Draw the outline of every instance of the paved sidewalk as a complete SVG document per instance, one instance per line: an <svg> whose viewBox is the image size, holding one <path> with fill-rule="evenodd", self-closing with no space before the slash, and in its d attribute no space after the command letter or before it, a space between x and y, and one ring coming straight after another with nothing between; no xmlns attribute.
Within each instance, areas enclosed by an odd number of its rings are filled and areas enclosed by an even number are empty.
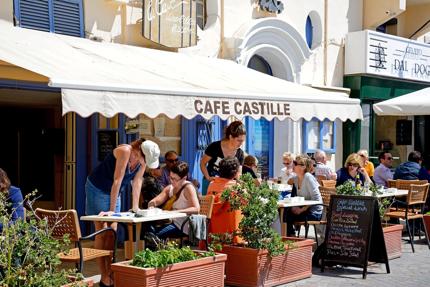
<svg viewBox="0 0 430 287"><path fill-rule="evenodd" d="M362 279L362 269L350 267L342 268L326 268L323 274L319 268L313 268L313 274L311 278L302 280L284 285L290 287L296 286L299 287L311 286L326 287L364 286L389 287L401 287L430 286L430 251L424 240L420 241L416 240L414 245L416 253L412 253L410 244L404 239L402 245L402 256L396 259L390 260L389 263L391 274L386 274L385 264L376 264L368 267L367 279Z"/></svg>

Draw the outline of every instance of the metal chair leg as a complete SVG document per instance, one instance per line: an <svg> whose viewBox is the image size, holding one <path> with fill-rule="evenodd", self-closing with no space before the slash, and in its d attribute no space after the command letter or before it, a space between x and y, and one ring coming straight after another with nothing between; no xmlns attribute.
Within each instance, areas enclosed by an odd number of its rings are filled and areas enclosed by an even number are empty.
<svg viewBox="0 0 430 287"><path fill-rule="evenodd" d="M314 229L315 236L315 240L318 247L319 244L318 243L318 236L317 232L316 225L313 225Z"/></svg>
<svg viewBox="0 0 430 287"><path fill-rule="evenodd" d="M409 237L409 238L411 245L411 246L413 253L415 252L413 242L413 237L412 237L410 228L409 223L407 217L406 219L406 225Z"/></svg>

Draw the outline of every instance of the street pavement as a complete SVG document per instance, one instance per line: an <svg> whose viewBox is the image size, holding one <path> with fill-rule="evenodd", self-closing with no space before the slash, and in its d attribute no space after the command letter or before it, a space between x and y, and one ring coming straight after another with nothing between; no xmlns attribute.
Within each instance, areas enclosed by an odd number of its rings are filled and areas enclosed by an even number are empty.
<svg viewBox="0 0 430 287"><path fill-rule="evenodd" d="M425 240L420 241L416 240L414 245L416 253L412 253L411 245L405 240L402 241L402 254L400 258L394 259L389 261L391 274L386 274L385 264L375 264L368 267L367 279L362 279L362 268L344 267L326 268L323 274L319 268L313 268L313 274L311 278L298 281L283 285L281 286L294 287L294 286L301 287L309 286L328 287L362 286L391 287L401 287L430 286L430 250L426 244ZM403 239L407 239L406 235Z"/></svg>

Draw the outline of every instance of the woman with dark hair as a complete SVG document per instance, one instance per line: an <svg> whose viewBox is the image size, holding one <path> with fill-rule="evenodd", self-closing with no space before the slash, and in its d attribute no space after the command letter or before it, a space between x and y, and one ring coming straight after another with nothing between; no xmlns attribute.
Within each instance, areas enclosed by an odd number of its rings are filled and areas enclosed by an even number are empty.
<svg viewBox="0 0 430 287"><path fill-rule="evenodd" d="M24 215L23 198L21 191L18 187L12 186L10 180L7 175L7 174L4 170L0 168L0 192L5 195L7 203L7 210L8 214L11 214L11 224L19 219L24 219ZM3 225L0 221L0 233L3 229Z"/></svg>
<svg viewBox="0 0 430 287"><path fill-rule="evenodd" d="M158 160L160 152L159 148L157 144L148 140L140 139L128 144L122 144L115 148L90 174L87 179L85 187L86 193L86 214L91 215L111 215L116 212L119 212L121 204L120 197L120 193L125 187L131 183L132 187L132 210L137 212L143 177L146 167L153 168L157 168L159 164ZM110 286L113 282L110 276L110 258L99 258L98 263L101 273L101 277L100 286ZM112 233L103 233L95 237L94 247L98 249L113 250L114 244L114 239ZM94 222L96 231L103 229L109 225L116 231L118 223Z"/></svg>
<svg viewBox="0 0 430 287"><path fill-rule="evenodd" d="M296 176L292 178L293 184L293 194L304 197L306 200L323 201L319 189L319 185L315 177L311 173L313 169L313 161L308 155L298 155L293 162L293 169ZM323 206L319 205L312 206L294 207L287 209L286 215L284 219L287 223L287 236L295 236L295 233L293 223L297 221L312 220L321 220Z"/></svg>
<svg viewBox="0 0 430 287"><path fill-rule="evenodd" d="M193 184L187 180L189 169L187 162L179 162L171 168L170 177L171 184L165 187L162 192L148 203L148 207L154 207L163 206L163 209L172 210L189 214L195 214L199 213L200 207L199 201L197 196L197 192ZM164 225L160 227L156 227L153 231L157 237L163 239L174 236L175 237L182 235L181 228L185 218L177 218L170 224ZM183 233L188 234L188 226L184 225Z"/></svg>
<svg viewBox="0 0 430 287"><path fill-rule="evenodd" d="M241 121L234 121L228 125L225 131L225 137L220 141L216 141L210 144L206 149L200 163L200 168L204 176L202 184L202 194L205 195L209 184L215 177L219 175L219 164L221 160L227 157L236 157L239 161L240 165L242 165L244 160L244 151L240 148L244 141L245 141L246 131L245 127Z"/></svg>
<svg viewBox="0 0 430 287"><path fill-rule="evenodd" d="M230 233L238 229L242 216L240 211L230 211L230 204L221 200L220 196L224 190L236 184L236 180L240 173L240 163L236 157L228 157L221 160L219 164L219 177L215 177L213 181L209 184L208 191L208 195L214 195L215 199L212 214L211 223L209 227L209 233ZM237 242L239 238L232 239Z"/></svg>

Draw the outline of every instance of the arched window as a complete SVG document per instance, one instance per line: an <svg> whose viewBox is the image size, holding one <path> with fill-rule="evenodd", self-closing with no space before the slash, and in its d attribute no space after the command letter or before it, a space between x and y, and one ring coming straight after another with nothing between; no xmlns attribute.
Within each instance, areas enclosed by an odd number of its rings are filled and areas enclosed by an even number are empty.
<svg viewBox="0 0 430 287"><path fill-rule="evenodd" d="M306 20L306 29L305 27L306 35L306 40L307 44L310 49L312 48L313 40L313 26L312 21L310 16L308 16Z"/></svg>
<svg viewBox="0 0 430 287"><path fill-rule="evenodd" d="M272 70L270 66L266 60L262 57L257 55L255 55L251 57L248 64L248 68L250 68L263 73L273 76Z"/></svg>

